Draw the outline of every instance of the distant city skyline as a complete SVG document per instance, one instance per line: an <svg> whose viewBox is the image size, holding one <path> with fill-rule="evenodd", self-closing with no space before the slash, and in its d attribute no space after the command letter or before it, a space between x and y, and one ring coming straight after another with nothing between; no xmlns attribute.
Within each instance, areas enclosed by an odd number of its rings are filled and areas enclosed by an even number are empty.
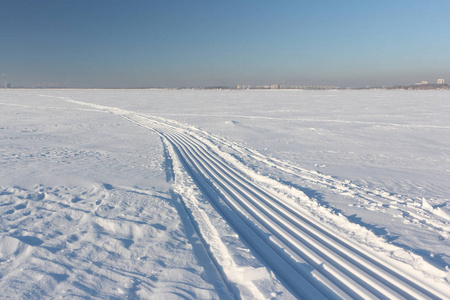
<svg viewBox="0 0 450 300"><path fill-rule="evenodd" d="M377 86L408 85L423 81L435 82L450 78L450 1L328 1L129 1L103 0L53 1L7 0L2 2L0 13L0 80L9 82L14 86L59 86L79 88L190 87L253 85L281 85Z"/></svg>
<svg viewBox="0 0 450 300"><path fill-rule="evenodd" d="M300 89L317 90L340 89L380 89L378 88L387 89L431 89L448 90L449 88L448 84L446 84L445 79L440 78L433 82L426 81L424 80L413 84L403 85L399 85L367 86L345 86L323 85L307 85L285 84L280 84L276 83L272 84L260 84L254 85L238 84L234 86L214 85L216 86L199 86L167 87L154 87L150 86L134 87L78 87L81 89L87 89L91 88L98 89L150 89L154 88L181 89L185 88L188 89L235 89L239 90L252 89ZM33 86L15 86L6 80L5 80L4 85L0 87L5 89L16 88L28 89L39 88L59 88L63 89L68 88L74 88L55 84L39 83Z"/></svg>

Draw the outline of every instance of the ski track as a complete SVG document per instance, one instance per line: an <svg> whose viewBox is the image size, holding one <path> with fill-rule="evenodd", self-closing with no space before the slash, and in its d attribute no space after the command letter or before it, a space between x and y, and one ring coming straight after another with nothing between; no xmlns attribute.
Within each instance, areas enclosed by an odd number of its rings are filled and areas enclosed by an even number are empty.
<svg viewBox="0 0 450 300"><path fill-rule="evenodd" d="M403 299L447 299L448 285L444 282L435 282L410 266L381 254L348 238L341 233L316 219L290 199L270 188L270 180L263 184L254 179L228 158L232 156L219 150L220 146L230 147L242 154L283 171L329 188L348 192L366 202L385 201L398 205L398 209L406 215L420 220L437 230L448 230L445 224L429 221L423 211L403 204L407 199L381 191L360 187L350 182L341 182L329 176L295 167L284 162L267 157L254 151L213 136L203 131L154 116L146 115L113 107L103 106L62 97L57 97L67 101L121 116L129 121L154 131L170 144L179 161L201 191L253 252L295 296L304 299ZM233 281L232 276L224 269L224 280Z"/></svg>
<svg viewBox="0 0 450 300"><path fill-rule="evenodd" d="M282 121L305 122L332 123L353 124L371 125L384 126L389 126L401 128L413 128L411 129L424 128L450 129L449 126L436 125L426 124L406 124L394 123L380 122L358 121L354 120L352 121L335 119L315 118L285 118L275 117L257 116L253 116L230 114L188 114L170 113L164 115L177 116L190 116L215 117L237 118L259 120L271 120ZM292 112L288 110L287 112Z"/></svg>
<svg viewBox="0 0 450 300"><path fill-rule="evenodd" d="M418 201L403 195L399 195L388 192L381 189L364 187L347 180L340 180L329 175L323 174L314 170L309 170L298 167L293 164L282 161L272 157L268 157L252 149L247 148L235 143L231 143L226 140L189 125L188 129L204 139L207 145L211 147L225 147L237 153L239 157L245 157L279 170L309 183L315 184L335 192L342 195L353 198L354 206L369 207L375 209L383 207L397 210L399 215L412 223L419 223L423 226L427 226L430 230L437 230L444 237L450 236L450 216L448 215L438 207L433 207L428 204L428 200L423 198ZM160 119L166 122L177 123L171 120Z"/></svg>

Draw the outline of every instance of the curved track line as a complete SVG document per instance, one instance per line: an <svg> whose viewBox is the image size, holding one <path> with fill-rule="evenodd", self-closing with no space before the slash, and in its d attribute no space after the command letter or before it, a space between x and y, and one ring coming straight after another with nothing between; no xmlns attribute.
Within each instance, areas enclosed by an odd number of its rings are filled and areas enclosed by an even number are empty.
<svg viewBox="0 0 450 300"><path fill-rule="evenodd" d="M334 292L336 287L341 288L340 296L346 294L354 298L366 298L372 296L376 298L439 298L443 296L430 290L417 280L390 267L385 263L370 258L370 254L363 253L337 237L333 240L326 234L322 233L290 212L286 212L284 207L276 204L278 200L265 193L241 176L237 174L223 163L218 163L220 156L215 157L211 151L207 153L198 146L199 141L185 135L162 132L179 151L180 159L184 160L184 165L197 177L203 177L202 181L207 183L208 187L203 186L203 190L209 189L208 194L216 192L231 209L245 220L256 234L269 233L278 239L264 240L272 248L279 244L286 253L287 249L296 254L315 268L321 275L316 278L326 285ZM282 273L270 261L266 261L269 267L274 268L275 273ZM336 243L336 240L345 245L346 249ZM234 226L238 233L240 229ZM278 251L279 256L284 255Z"/></svg>
<svg viewBox="0 0 450 300"><path fill-rule="evenodd" d="M291 223L286 225L289 230L308 243L317 251L322 251L317 243L321 243L325 247L342 256L345 256L347 260L351 260L356 264L370 272L384 278L387 285L389 285L391 281L395 279L381 272L378 268L396 277L400 276L392 271L387 264L380 260L375 259L355 245L346 241L343 238L339 239L328 230L324 230L321 225L304 215L304 213L297 211L275 197L271 196L268 192L261 188L249 183L243 176L230 168L213 156L204 148L200 145L197 145L196 149L202 152L204 155L209 156L211 162L222 172L227 173L227 175L234 185L239 186L245 191L249 192L262 202L253 201L262 211L270 214L272 218L278 221L274 214L277 214ZM344 273L353 266L346 266L344 261L342 264L338 264L339 267L344 267ZM408 278L402 279L412 284L421 285ZM304 234L314 237L314 241ZM298 232L300 227L305 233ZM192 138L191 142L196 143Z"/></svg>

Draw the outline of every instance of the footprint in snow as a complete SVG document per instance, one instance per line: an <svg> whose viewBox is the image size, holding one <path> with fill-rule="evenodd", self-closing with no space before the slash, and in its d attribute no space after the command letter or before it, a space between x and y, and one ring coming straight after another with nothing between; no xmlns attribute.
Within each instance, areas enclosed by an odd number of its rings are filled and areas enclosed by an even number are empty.
<svg viewBox="0 0 450 300"><path fill-rule="evenodd" d="M59 283L60 283L68 279L69 277L69 275L65 274L49 273L47 274L53 278L53 279Z"/></svg>
<svg viewBox="0 0 450 300"><path fill-rule="evenodd" d="M67 240L69 243L73 243L79 240L78 236L75 234L73 234L69 236Z"/></svg>
<svg viewBox="0 0 450 300"><path fill-rule="evenodd" d="M129 249L130 247L134 242L132 239L122 239L118 238L120 239L116 239L119 240L126 249Z"/></svg>
<svg viewBox="0 0 450 300"><path fill-rule="evenodd" d="M155 223L157 224L152 224L150 225L156 229L163 231L166 231L167 229L167 227L161 224Z"/></svg>
<svg viewBox="0 0 450 300"><path fill-rule="evenodd" d="M75 197L70 201L73 203L77 203L83 200L83 199L77 196Z"/></svg>
<svg viewBox="0 0 450 300"><path fill-rule="evenodd" d="M111 184L103 183L104 188L107 190L112 190L113 188L113 186Z"/></svg>
<svg viewBox="0 0 450 300"><path fill-rule="evenodd" d="M25 203L21 203L23 204L19 204L14 207L16 210L20 210L26 208L27 204Z"/></svg>
<svg viewBox="0 0 450 300"><path fill-rule="evenodd" d="M44 243L43 242L41 239L33 236L12 236L15 238L26 244L30 245L31 246L39 246Z"/></svg>
<svg viewBox="0 0 450 300"><path fill-rule="evenodd" d="M28 194L26 198L27 199L31 200L40 201L44 199L45 199L45 193L39 193L37 194Z"/></svg>
<svg viewBox="0 0 450 300"><path fill-rule="evenodd" d="M95 215L99 217L105 217L111 214L111 210L115 209L114 208L114 206L106 205L102 205L98 207L95 212Z"/></svg>

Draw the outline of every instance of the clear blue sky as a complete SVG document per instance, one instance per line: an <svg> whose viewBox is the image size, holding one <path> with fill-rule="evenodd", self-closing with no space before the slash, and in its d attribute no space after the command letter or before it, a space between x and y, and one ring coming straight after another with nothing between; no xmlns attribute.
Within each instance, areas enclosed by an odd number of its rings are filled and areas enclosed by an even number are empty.
<svg viewBox="0 0 450 300"><path fill-rule="evenodd" d="M450 82L450 0L411 0L299 1L264 1L162 0L158 1L108 0L0 0L0 82L7 80L15 85L56 84L71 87L139 87L158 86L163 87L285 83L302 85L321 84L351 86L409 84L423 80L435 81L438 77Z"/></svg>

